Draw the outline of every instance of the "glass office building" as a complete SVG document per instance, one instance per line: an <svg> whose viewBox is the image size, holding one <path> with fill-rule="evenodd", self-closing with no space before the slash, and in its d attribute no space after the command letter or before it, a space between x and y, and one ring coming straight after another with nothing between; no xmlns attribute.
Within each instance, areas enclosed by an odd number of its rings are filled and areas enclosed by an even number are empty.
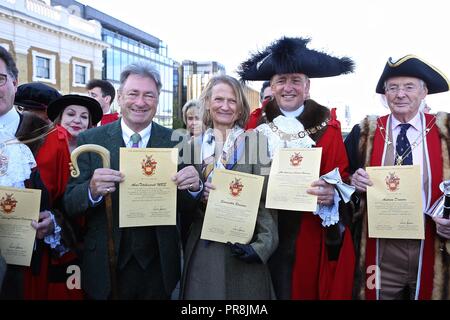
<svg viewBox="0 0 450 320"><path fill-rule="evenodd" d="M97 20L102 26L102 40L111 46L103 51L103 61L102 78L111 82L117 88L119 87L120 73L124 67L133 62L142 60L152 63L157 68L161 75L162 85L162 90L160 96L158 110L154 120L164 126L171 128L173 123L173 105L174 87L173 83L174 71L174 61L168 57L168 49L164 42L157 38L141 30L131 26L117 19L102 12L73 0L51 0L51 4L65 7L72 13L88 20Z"/></svg>
<svg viewBox="0 0 450 320"><path fill-rule="evenodd" d="M110 81L118 86L120 79L121 70L128 65L137 61L146 61L150 62L157 68L161 75L162 87L159 101L159 105L155 120L160 124L168 127L172 127L173 106L173 94L174 96L173 78L174 68L172 59L160 54L155 48L131 38L104 28L102 30L102 40L109 44L110 48L104 50L103 55L104 66L103 71L103 78Z"/></svg>

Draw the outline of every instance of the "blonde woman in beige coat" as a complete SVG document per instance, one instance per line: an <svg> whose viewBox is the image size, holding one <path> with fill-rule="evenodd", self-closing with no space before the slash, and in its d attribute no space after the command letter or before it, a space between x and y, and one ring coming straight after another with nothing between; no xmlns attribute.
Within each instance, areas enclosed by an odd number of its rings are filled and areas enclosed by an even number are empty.
<svg viewBox="0 0 450 320"><path fill-rule="evenodd" d="M248 119L250 110L239 82L230 76L223 75L212 78L204 90L200 99L201 112L206 130L202 138L195 139L193 155L204 184L203 203L195 211L181 213L193 215L189 230L185 253L185 264L182 278L181 299L250 299L263 300L275 298L267 261L278 245L278 235L276 218L271 211L264 206L268 174L270 163L267 151L267 139L253 131L244 133L243 128ZM210 190L215 188L210 182L216 168L226 169L265 176L265 180L253 237L249 244L231 243L227 244L200 239L206 205Z"/></svg>

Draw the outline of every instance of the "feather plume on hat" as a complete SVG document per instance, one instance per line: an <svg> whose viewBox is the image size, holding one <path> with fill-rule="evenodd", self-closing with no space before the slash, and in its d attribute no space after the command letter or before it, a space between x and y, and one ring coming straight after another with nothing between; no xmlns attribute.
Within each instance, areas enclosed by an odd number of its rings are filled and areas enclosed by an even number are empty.
<svg viewBox="0 0 450 320"><path fill-rule="evenodd" d="M310 40L309 38L294 38L284 37L274 42L263 51L254 53L250 58L242 63L238 69L238 73L242 81L251 80L270 80L275 74L302 73L306 75L310 78L315 78L330 77L353 72L354 68L354 64L353 60L347 57L337 58L322 52L310 49L306 47Z"/></svg>

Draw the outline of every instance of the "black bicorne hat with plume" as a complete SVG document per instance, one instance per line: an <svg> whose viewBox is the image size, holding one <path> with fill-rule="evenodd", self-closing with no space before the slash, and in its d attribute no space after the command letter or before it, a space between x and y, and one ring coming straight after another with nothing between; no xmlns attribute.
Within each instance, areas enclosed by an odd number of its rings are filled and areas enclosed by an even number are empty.
<svg viewBox="0 0 450 320"><path fill-rule="evenodd" d="M354 68L354 64L353 60L347 57L337 58L321 52L307 48L306 46L311 40L307 38L293 38L283 37L273 43L263 51L255 53L246 61L239 66L238 71L241 80L248 81L270 80L275 74L302 73L306 75L310 78L317 78L330 77L353 72Z"/></svg>

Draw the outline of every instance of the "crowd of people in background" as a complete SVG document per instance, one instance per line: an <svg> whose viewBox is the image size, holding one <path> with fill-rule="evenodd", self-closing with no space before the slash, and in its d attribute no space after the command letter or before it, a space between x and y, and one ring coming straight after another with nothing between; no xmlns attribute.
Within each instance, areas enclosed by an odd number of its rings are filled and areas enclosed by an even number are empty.
<svg viewBox="0 0 450 320"><path fill-rule="evenodd" d="M322 105L310 97L311 79L338 76L353 72L355 67L351 58L334 56L308 48L309 39L282 37L263 50L252 55L239 66L239 79L226 75L212 76L198 100L190 100L181 108L185 130L182 139L173 140L173 131L155 122L162 82L158 70L150 63L136 62L122 69L118 90L107 80L93 79L87 83L84 94L61 94L51 86L37 82L18 85L18 69L10 52L0 46L0 186L42 190L39 219L30 223L36 232L30 267L7 264L0 251L0 299L50 300L117 299L171 299L178 283L180 300L274 300L317 300L354 299L383 300L450 299L449 254L450 220L432 212L443 199L440 184L450 178L450 118L447 112L432 113L425 101L427 95L449 91L449 81L439 69L411 54L396 60L389 58L374 89L385 100L390 112L383 116L366 116L344 140L335 107ZM119 169L119 148L179 148L181 161L171 179L177 187L177 225L119 228L119 188L125 177ZM394 239L369 237L368 229L367 188L373 185L367 166L417 165L420 169L425 238L421 239ZM210 193L215 189L211 179L218 168L263 176L264 182L253 235L248 243L225 243L202 239L201 234ZM309 186L307 193L317 198L316 211L266 209L267 186L272 158L283 148L321 148L320 177ZM71 151L86 144L102 146L110 152L111 168L103 168L98 156L80 155L80 177L71 178L69 169ZM243 90L244 81L261 81L260 106L251 111ZM74 288L67 285L67 268L75 265L82 271L81 284ZM370 266L376 266L378 286L369 286ZM111 105L116 98L120 112L113 111ZM191 156L182 155L186 150L192 150Z"/></svg>

